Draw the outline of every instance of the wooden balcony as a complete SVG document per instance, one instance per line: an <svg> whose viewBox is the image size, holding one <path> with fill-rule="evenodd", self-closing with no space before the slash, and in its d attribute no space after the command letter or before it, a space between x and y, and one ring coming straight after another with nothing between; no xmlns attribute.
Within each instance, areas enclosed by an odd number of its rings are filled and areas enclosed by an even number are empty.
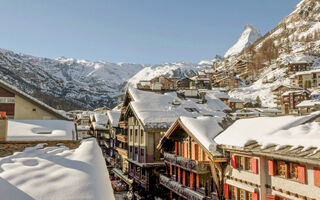
<svg viewBox="0 0 320 200"><path fill-rule="evenodd" d="M120 121L119 123L119 127L122 128L128 128L128 121Z"/></svg>
<svg viewBox="0 0 320 200"><path fill-rule="evenodd" d="M191 189L175 181L164 175L160 174L160 184L177 194L186 199L197 200L205 200L206 198L206 196L205 195Z"/></svg>
<svg viewBox="0 0 320 200"><path fill-rule="evenodd" d="M209 161L199 161L193 160L179 156L177 156L174 154L169 153L165 152L164 155L164 161L168 163L185 169L191 171L198 173L206 173L210 172L210 165Z"/></svg>
<svg viewBox="0 0 320 200"><path fill-rule="evenodd" d="M128 136L120 134L118 135L116 135L117 140L125 143L128 142Z"/></svg>
<svg viewBox="0 0 320 200"><path fill-rule="evenodd" d="M128 150L120 148L121 147L116 147L116 151L117 151L119 155L126 156L127 158L128 154Z"/></svg>
<svg viewBox="0 0 320 200"><path fill-rule="evenodd" d="M135 172L134 171L130 171L129 173L129 177L131 177L134 181L136 183L140 186L146 189L147 190L149 190L149 180L146 179L146 177L142 176L139 174L135 174Z"/></svg>

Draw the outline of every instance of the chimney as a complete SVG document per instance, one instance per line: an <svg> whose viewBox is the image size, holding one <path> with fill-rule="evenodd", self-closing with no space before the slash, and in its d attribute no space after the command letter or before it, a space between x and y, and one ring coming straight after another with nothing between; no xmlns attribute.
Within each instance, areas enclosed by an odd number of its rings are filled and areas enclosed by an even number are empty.
<svg viewBox="0 0 320 200"><path fill-rule="evenodd" d="M6 141L7 139L8 123L8 119L6 115L6 112L0 112L0 142L2 141Z"/></svg>

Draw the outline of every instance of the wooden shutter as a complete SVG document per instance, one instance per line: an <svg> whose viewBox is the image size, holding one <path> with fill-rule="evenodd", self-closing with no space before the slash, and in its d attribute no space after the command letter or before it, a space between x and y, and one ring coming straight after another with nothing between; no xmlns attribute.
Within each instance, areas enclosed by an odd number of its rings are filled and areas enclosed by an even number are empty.
<svg viewBox="0 0 320 200"><path fill-rule="evenodd" d="M268 173L270 176L274 176L275 175L274 162L273 160L268 160Z"/></svg>
<svg viewBox="0 0 320 200"><path fill-rule="evenodd" d="M252 200L259 200L259 193L258 192L254 192L253 194L252 192Z"/></svg>
<svg viewBox="0 0 320 200"><path fill-rule="evenodd" d="M303 184L307 183L306 182L306 173L305 166L298 165L298 181Z"/></svg>
<svg viewBox="0 0 320 200"><path fill-rule="evenodd" d="M251 158L251 164L252 172L256 174L258 174L258 159L254 158Z"/></svg>
<svg viewBox="0 0 320 200"><path fill-rule="evenodd" d="M184 142L181 143L182 149L182 155L180 156L185 157L185 150L184 146L185 148Z"/></svg>
<svg viewBox="0 0 320 200"><path fill-rule="evenodd" d="M180 168L178 168L178 183L181 183L181 177Z"/></svg>
<svg viewBox="0 0 320 200"><path fill-rule="evenodd" d="M189 158L189 153L188 149L189 151L188 146L188 142L185 143L186 155L185 153L186 158Z"/></svg>
<svg viewBox="0 0 320 200"><path fill-rule="evenodd" d="M232 168L236 168L236 156L235 155L231 155L231 166Z"/></svg>
<svg viewBox="0 0 320 200"><path fill-rule="evenodd" d="M228 188L228 184L224 183L224 198L227 200L229 199L229 193Z"/></svg>
<svg viewBox="0 0 320 200"><path fill-rule="evenodd" d="M267 194L266 196L266 200L275 200L275 196L271 194Z"/></svg>
<svg viewBox="0 0 320 200"><path fill-rule="evenodd" d="M314 168L314 185L320 187L320 168Z"/></svg>
<svg viewBox="0 0 320 200"><path fill-rule="evenodd" d="M176 140L175 143L175 155L178 155L178 144Z"/></svg>
<svg viewBox="0 0 320 200"><path fill-rule="evenodd" d="M183 184L185 187L186 183L186 172L187 171L183 170Z"/></svg>
<svg viewBox="0 0 320 200"><path fill-rule="evenodd" d="M193 146L193 152L192 150L193 154L193 158L194 160L198 160L198 144L194 143Z"/></svg>
<svg viewBox="0 0 320 200"><path fill-rule="evenodd" d="M193 181L194 177L193 176L193 172L190 172L190 188L193 189Z"/></svg>
<svg viewBox="0 0 320 200"><path fill-rule="evenodd" d="M172 164L170 164L170 176L172 176Z"/></svg>
<svg viewBox="0 0 320 200"><path fill-rule="evenodd" d="M199 188L200 188L199 178L199 174L196 174L196 187Z"/></svg>

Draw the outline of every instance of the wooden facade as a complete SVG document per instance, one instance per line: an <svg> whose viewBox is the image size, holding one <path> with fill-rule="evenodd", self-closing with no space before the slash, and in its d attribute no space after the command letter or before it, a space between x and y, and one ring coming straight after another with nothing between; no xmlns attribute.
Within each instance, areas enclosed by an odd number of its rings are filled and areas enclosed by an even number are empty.
<svg viewBox="0 0 320 200"><path fill-rule="evenodd" d="M289 114L296 113L298 112L298 108L296 106L303 101L306 100L310 99L310 92L306 90L301 90L303 91L289 91L282 94L281 105L281 109L283 114Z"/></svg>
<svg viewBox="0 0 320 200"><path fill-rule="evenodd" d="M159 144L157 148L163 151L164 156L164 160L166 164L166 171L160 175L160 183L169 190L169 199L192 199L196 200L205 199L219 199L219 196L222 197L222 165L228 160L219 156L213 156L199 141L183 124L180 120L177 120L173 126L167 131L166 135Z"/></svg>

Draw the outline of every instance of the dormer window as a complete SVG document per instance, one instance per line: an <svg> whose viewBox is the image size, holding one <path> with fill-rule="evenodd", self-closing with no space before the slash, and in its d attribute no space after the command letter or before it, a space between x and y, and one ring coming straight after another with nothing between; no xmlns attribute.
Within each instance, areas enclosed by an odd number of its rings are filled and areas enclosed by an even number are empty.
<svg viewBox="0 0 320 200"><path fill-rule="evenodd" d="M199 113L199 111L195 108L185 108L186 111L191 112L195 112Z"/></svg>

